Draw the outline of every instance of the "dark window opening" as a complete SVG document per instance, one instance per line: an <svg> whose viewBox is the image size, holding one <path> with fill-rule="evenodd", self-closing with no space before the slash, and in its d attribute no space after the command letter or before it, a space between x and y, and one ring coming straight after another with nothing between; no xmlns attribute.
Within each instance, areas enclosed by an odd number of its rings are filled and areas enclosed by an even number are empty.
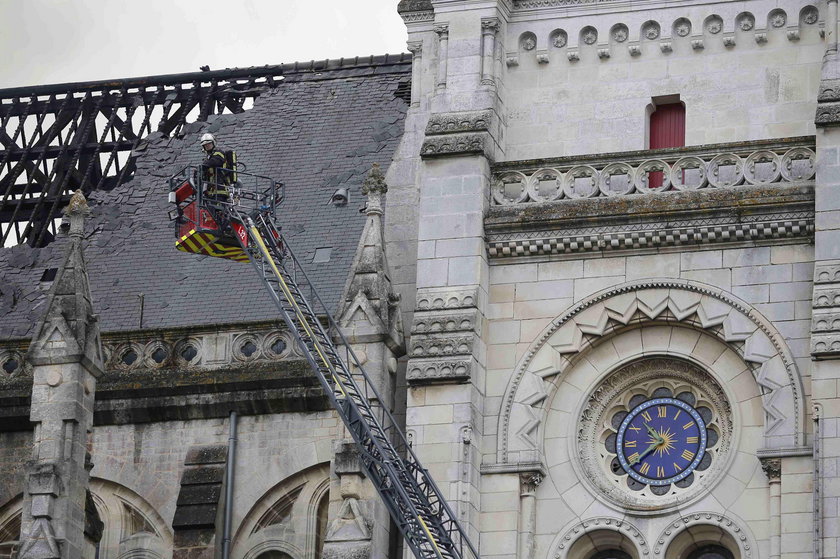
<svg viewBox="0 0 840 559"><path fill-rule="evenodd" d="M687 559L734 559L733 554L727 549L718 545L708 545L695 550L689 555Z"/></svg>
<svg viewBox="0 0 840 559"><path fill-rule="evenodd" d="M57 274L57 268L49 268L44 271L40 280L42 282L50 282L54 280Z"/></svg>

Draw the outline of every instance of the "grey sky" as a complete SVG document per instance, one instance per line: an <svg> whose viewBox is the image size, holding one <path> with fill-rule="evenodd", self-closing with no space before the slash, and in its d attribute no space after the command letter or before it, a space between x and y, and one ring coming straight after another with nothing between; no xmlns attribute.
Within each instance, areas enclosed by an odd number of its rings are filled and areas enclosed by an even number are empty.
<svg viewBox="0 0 840 559"><path fill-rule="evenodd" d="M396 0L0 0L0 20L5 23L0 39L0 52L6 53L6 60L0 68L0 87L83 81L196 71L205 63L213 69L254 66L318 59L405 52L405 27L396 12Z"/></svg>

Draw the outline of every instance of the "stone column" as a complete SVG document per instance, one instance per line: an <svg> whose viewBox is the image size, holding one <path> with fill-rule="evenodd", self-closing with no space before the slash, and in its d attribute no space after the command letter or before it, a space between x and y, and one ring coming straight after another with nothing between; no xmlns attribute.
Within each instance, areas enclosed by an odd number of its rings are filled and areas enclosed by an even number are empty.
<svg viewBox="0 0 840 559"><path fill-rule="evenodd" d="M433 28L439 39L438 45L438 64L436 86L438 91L445 90L447 79L448 45L449 29L447 24L438 24Z"/></svg>
<svg viewBox="0 0 840 559"><path fill-rule="evenodd" d="M27 466L19 559L80 559L90 552L94 544L85 542L86 510L89 487L89 476L86 459L88 435L92 426L94 396L97 378L102 375L103 361L97 318L93 313L82 244L85 218L90 212L84 196L77 190L64 213L69 219L69 246L63 266L57 274L48 296L46 316L38 326L26 359L33 369L33 384L30 418L34 426L34 440L32 457Z"/></svg>
<svg viewBox="0 0 840 559"><path fill-rule="evenodd" d="M412 69L411 108L419 107L422 93L421 78L422 80L422 41L411 41L406 44L408 49L412 54Z"/></svg>
<svg viewBox="0 0 840 559"><path fill-rule="evenodd" d="M482 55L481 78L481 84L488 86L495 86L495 63L496 35L500 25L498 18L492 17L490 18L484 18L481 20L482 34Z"/></svg>
<svg viewBox="0 0 840 559"><path fill-rule="evenodd" d="M823 61L817 104L816 120L815 251L814 287L813 292L811 341L812 369L812 402L825 411L821 420L820 461L824 476L834 476L840 466L840 437L837 426L840 409L840 394L836 388L840 379L840 55L837 48L838 2L831 0L827 5L826 32L827 48ZM832 489L835 479L826 482L815 510L815 532L821 535L822 558L840 558L840 537L834 528L840 524L840 492ZM827 529L819 531L821 525Z"/></svg>
<svg viewBox="0 0 840 559"><path fill-rule="evenodd" d="M765 458L760 460L762 468L769 481L770 501L770 559L779 559L781 554L781 459L777 458Z"/></svg>
<svg viewBox="0 0 840 559"><path fill-rule="evenodd" d="M536 490L544 478L540 472L525 472L520 474L520 510L518 530L519 531L518 554L518 559L533 559L535 547L536 513Z"/></svg>

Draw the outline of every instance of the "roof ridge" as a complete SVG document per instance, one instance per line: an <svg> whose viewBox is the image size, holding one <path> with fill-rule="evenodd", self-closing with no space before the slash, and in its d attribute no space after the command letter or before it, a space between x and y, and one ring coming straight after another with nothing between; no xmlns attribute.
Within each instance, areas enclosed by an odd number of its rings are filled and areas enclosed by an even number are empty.
<svg viewBox="0 0 840 559"><path fill-rule="evenodd" d="M36 95L45 95L71 92L95 91L105 89L130 89L182 84L190 82L207 82L249 78L279 77L300 74L321 73L340 70L411 64L412 57L410 53L388 54L374 55L303 61L271 65L204 71L91 81L15 87L0 89L0 99Z"/></svg>

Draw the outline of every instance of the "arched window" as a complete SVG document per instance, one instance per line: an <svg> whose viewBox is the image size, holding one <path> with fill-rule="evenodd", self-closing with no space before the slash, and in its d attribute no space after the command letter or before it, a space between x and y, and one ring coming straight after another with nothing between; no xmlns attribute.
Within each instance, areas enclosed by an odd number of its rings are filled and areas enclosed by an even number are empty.
<svg viewBox="0 0 840 559"><path fill-rule="evenodd" d="M733 554L727 549L718 545L708 545L694 550L686 559L734 559Z"/></svg>
<svg viewBox="0 0 840 559"><path fill-rule="evenodd" d="M289 555L280 551L270 550L259 555L256 559L291 559L293 558Z"/></svg>
<svg viewBox="0 0 840 559"><path fill-rule="evenodd" d="M0 528L0 559L10 559L16 555L20 536L22 514L18 512L4 523Z"/></svg>

